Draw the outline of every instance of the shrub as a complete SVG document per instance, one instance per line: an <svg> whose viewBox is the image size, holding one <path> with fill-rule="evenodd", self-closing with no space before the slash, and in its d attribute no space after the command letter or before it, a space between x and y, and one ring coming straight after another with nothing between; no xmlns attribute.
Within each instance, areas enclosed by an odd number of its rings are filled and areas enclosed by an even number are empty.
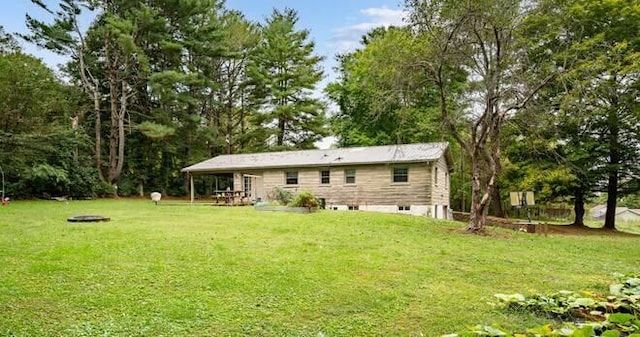
<svg viewBox="0 0 640 337"><path fill-rule="evenodd" d="M290 191L277 187L274 187L271 192L269 192L268 196L268 200L277 202L282 205L286 205L290 203L293 198L293 193Z"/></svg>
<svg viewBox="0 0 640 337"><path fill-rule="evenodd" d="M311 209L318 209L320 203L318 199L312 192L308 191L301 191L294 197L289 206L296 207L305 207Z"/></svg>
<svg viewBox="0 0 640 337"><path fill-rule="evenodd" d="M69 172L69 195L73 197L90 197L94 196L95 192L95 186L97 185L98 181L97 173L95 168L86 166L79 166L75 167L72 167Z"/></svg>
<svg viewBox="0 0 640 337"><path fill-rule="evenodd" d="M110 197L115 195L116 191L115 187L112 185L106 182L100 181L98 181L95 187L94 192L98 197Z"/></svg>

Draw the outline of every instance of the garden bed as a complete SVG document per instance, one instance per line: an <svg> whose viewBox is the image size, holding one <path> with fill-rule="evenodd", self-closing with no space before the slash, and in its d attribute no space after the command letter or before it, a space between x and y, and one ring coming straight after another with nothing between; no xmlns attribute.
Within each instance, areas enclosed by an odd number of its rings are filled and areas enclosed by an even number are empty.
<svg viewBox="0 0 640 337"><path fill-rule="evenodd" d="M255 205L254 208L258 211L270 211L281 212L304 213L311 213L316 211L312 209L307 207L293 207L289 206L269 205Z"/></svg>

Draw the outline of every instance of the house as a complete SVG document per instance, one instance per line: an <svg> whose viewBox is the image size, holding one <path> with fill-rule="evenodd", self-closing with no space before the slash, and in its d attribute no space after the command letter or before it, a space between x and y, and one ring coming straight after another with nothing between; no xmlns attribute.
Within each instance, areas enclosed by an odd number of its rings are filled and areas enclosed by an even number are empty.
<svg viewBox="0 0 640 337"><path fill-rule="evenodd" d="M640 209L632 209L625 207L616 207L615 216L616 221L623 222L640 222ZM604 220L606 215L607 208L606 205L595 205L591 210L591 215L594 220Z"/></svg>
<svg viewBox="0 0 640 337"><path fill-rule="evenodd" d="M396 212L430 216L436 218L447 218L450 210L450 173L452 169L452 161L448 143L420 143L399 145L276 152L243 154L221 155L185 168L181 171L188 173L191 181L191 201L194 201L193 175L210 175L227 176L232 178L233 193L239 193L255 201L266 200L270 191L277 187L296 193L301 190L312 191L328 209L343 210L363 210L395 213Z"/></svg>

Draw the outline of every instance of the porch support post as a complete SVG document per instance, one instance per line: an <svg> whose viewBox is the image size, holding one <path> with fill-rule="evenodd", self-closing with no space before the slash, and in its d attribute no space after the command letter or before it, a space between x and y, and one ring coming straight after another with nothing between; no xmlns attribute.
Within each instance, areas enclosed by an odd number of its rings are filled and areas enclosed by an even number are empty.
<svg viewBox="0 0 640 337"><path fill-rule="evenodd" d="M190 202L193 203L194 203L194 194L195 196L194 187L194 179L192 174L190 173L189 172L190 180Z"/></svg>

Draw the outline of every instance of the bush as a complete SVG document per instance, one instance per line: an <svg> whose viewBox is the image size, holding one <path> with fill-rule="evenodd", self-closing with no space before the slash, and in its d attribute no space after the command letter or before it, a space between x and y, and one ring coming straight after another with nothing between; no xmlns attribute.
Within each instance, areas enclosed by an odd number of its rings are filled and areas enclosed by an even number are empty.
<svg viewBox="0 0 640 337"><path fill-rule="evenodd" d="M320 203L318 199L312 192L306 191L301 191L294 197L289 206L296 207L305 207L313 210L318 209Z"/></svg>
<svg viewBox="0 0 640 337"><path fill-rule="evenodd" d="M69 185L68 192L70 196L75 197L91 197L95 195L95 187L98 182L97 172L94 167L81 166L70 168L69 175Z"/></svg>
<svg viewBox="0 0 640 337"><path fill-rule="evenodd" d="M100 181L98 181L95 187L94 191L97 197L110 197L115 195L116 191L115 187L112 185L106 182Z"/></svg>
<svg viewBox="0 0 640 337"><path fill-rule="evenodd" d="M271 192L269 192L268 196L268 200L277 202L282 205L286 205L290 203L293 198L293 193L287 190L278 187L274 187Z"/></svg>

